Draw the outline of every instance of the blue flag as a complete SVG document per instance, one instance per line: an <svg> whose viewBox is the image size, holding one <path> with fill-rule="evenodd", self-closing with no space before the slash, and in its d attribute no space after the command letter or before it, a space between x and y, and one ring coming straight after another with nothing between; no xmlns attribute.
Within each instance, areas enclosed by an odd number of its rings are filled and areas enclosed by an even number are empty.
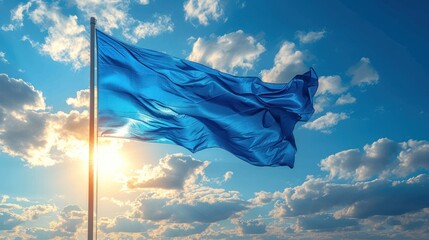
<svg viewBox="0 0 429 240"><path fill-rule="evenodd" d="M98 128L100 137L116 137L160 143L167 143L180 145L193 152L208 148L219 147L225 149L244 161L257 166L288 166L293 168L296 148L293 132L295 124L299 121L307 121L313 113L313 97L318 87L318 79L313 69L302 75L298 75L286 84L267 83L256 77L238 77L218 71L194 62L173 57L166 54L129 45L115 39L97 30L98 90Z"/></svg>

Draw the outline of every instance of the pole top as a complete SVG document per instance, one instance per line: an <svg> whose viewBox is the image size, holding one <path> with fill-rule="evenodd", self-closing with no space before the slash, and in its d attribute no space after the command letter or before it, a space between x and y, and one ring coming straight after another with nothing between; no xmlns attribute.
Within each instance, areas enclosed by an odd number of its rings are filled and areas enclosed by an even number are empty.
<svg viewBox="0 0 429 240"><path fill-rule="evenodd" d="M96 20L95 17L91 17L90 19L90 23L95 25L96 24Z"/></svg>

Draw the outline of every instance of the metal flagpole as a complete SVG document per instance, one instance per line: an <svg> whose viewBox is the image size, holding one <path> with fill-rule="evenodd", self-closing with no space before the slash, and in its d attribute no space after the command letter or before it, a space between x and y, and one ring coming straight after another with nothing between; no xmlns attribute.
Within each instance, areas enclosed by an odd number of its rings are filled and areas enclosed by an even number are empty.
<svg viewBox="0 0 429 240"><path fill-rule="evenodd" d="M94 81L95 75L95 64L94 60L95 38L95 31L96 19L93 17L91 17L90 22L90 111L89 134L89 167L88 206L88 240L93 240L93 236L94 226L93 224L94 220L94 129L95 97L95 92L94 94L95 86Z"/></svg>

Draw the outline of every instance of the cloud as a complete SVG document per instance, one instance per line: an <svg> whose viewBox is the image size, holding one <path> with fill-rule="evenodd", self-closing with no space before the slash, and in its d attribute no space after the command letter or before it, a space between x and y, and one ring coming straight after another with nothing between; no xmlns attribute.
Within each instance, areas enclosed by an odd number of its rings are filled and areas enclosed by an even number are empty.
<svg viewBox="0 0 429 240"><path fill-rule="evenodd" d="M87 155L82 154L82 150L86 144L88 115L87 111L79 112L74 110L67 113L62 112L50 113L46 107L43 95L40 91L35 89L32 85L20 79L9 78L6 74L0 74L0 147L2 151L12 156L17 156L21 158L30 166L49 166L67 159L78 159Z"/></svg>
<svg viewBox="0 0 429 240"><path fill-rule="evenodd" d="M286 188L283 192L281 197L282 201L278 201L271 213L272 216L282 218L321 213L329 211L335 211L334 218L356 218L363 219L378 215L385 216L394 216L419 211L425 208L429 207L429 192L424 190L429 182L429 176L423 174L406 180L400 181L394 181L379 179L366 182L359 182L351 184L338 184L332 183L325 179L309 177L303 184L290 188Z"/></svg>
<svg viewBox="0 0 429 240"><path fill-rule="evenodd" d="M276 55L274 61L274 66L270 69L261 71L261 75L264 82L287 82L291 80L295 75L300 74L307 70L307 69L304 63L305 55L300 51L295 49L295 43L284 41L279 51Z"/></svg>
<svg viewBox="0 0 429 240"><path fill-rule="evenodd" d="M174 154L172 155L168 155L159 160L159 164L155 166L146 166L144 169L140 170L138 176L130 177L127 181L127 185L128 189L145 188L180 189L183 189L188 184L193 184L198 176L203 174L203 170L208 164L208 162L203 162L182 154Z"/></svg>
<svg viewBox="0 0 429 240"><path fill-rule="evenodd" d="M337 177L341 179L347 179L352 178L356 180L365 180L374 177L381 177L389 172L389 166L393 165L401 145L387 138L382 138L369 145L365 145L363 153L357 149L352 149L339 152L326 158L321 161L321 169L329 172L331 178L333 177Z"/></svg>
<svg viewBox="0 0 429 240"><path fill-rule="evenodd" d="M5 212L0 211L0 231L5 230L11 230L13 229L24 222L19 216L19 215L13 213Z"/></svg>
<svg viewBox="0 0 429 240"><path fill-rule="evenodd" d="M150 1L148 0L139 0L138 2L143 5L148 5Z"/></svg>
<svg viewBox="0 0 429 240"><path fill-rule="evenodd" d="M317 91L317 95L328 94L337 95L335 94L340 94L347 90L347 88L343 86L342 85L341 81L341 77L337 75L333 76L321 76L319 79L319 86Z"/></svg>
<svg viewBox="0 0 429 240"><path fill-rule="evenodd" d="M406 142L401 143L402 147L402 151L400 152L398 157L399 163L398 167L393 171L400 176L404 176L415 171L423 169L429 169L429 141L419 141L410 139Z"/></svg>
<svg viewBox="0 0 429 240"><path fill-rule="evenodd" d="M231 171L227 171L224 175L224 182L225 182L232 178L233 174L233 172Z"/></svg>
<svg viewBox="0 0 429 240"><path fill-rule="evenodd" d="M359 181L374 178L383 178L395 176L402 177L419 170L425 169L429 169L429 165L427 159L429 159L429 143L426 141L409 140L405 142L395 142L387 138L382 138L370 144L363 146L364 151L362 152L358 149L353 149L345 150L329 156L321 161L321 169L329 172L329 176L332 178L336 177L342 179L353 179Z"/></svg>
<svg viewBox="0 0 429 240"><path fill-rule="evenodd" d="M76 98L67 98L66 102L67 104L76 108L80 108L83 107L88 108L89 106L90 97L90 93L89 89L85 89L83 90L79 90L76 94Z"/></svg>
<svg viewBox="0 0 429 240"><path fill-rule="evenodd" d="M104 232L104 233L121 232L143 232L153 228L157 225L155 225L141 219L130 218L126 216L117 216L111 221L110 222L108 218L101 218L100 221L100 230Z"/></svg>
<svg viewBox="0 0 429 240"><path fill-rule="evenodd" d="M15 9L11 10L11 21L13 22L7 25L2 25L1 29L4 31L12 31L23 26L23 22L24 12L28 12L29 7L31 7L32 3L32 1L30 1L25 4L20 3Z"/></svg>
<svg viewBox="0 0 429 240"><path fill-rule="evenodd" d="M320 96L316 96L315 99L314 105L315 113L319 113L324 111L324 109L330 105L331 99L329 96L323 95L318 95Z"/></svg>
<svg viewBox="0 0 429 240"><path fill-rule="evenodd" d="M5 64L9 63L5 56L6 54L5 53L0 51L0 62L7 63Z"/></svg>
<svg viewBox="0 0 429 240"><path fill-rule="evenodd" d="M57 216L58 220L50 222L49 228L32 227L26 229L26 234L30 235L32 239L51 239L58 238L65 239L63 238L71 239L75 239L79 234L82 230L84 226L86 215L86 211L83 211L79 206L75 205L68 205L62 209Z"/></svg>
<svg viewBox="0 0 429 240"><path fill-rule="evenodd" d="M320 131L324 133L328 133L328 134L332 132L332 127L336 126L339 122L348 118L350 117L345 113L337 113L327 112L326 114L320 117L313 121L305 123L302 127L313 130Z"/></svg>
<svg viewBox="0 0 429 240"><path fill-rule="evenodd" d="M14 229L20 225L22 225L28 222L36 220L40 218L41 216L49 214L56 211L56 207L51 204L38 204L32 205L25 207L17 204L11 203L6 203L6 201L11 198L7 195L3 195L2 200L0 204L0 230L10 230Z"/></svg>
<svg viewBox="0 0 429 240"><path fill-rule="evenodd" d="M263 221L259 220L255 219L257 220L247 220L249 221L241 220L239 222L239 228L242 234L262 234L266 233L266 225Z"/></svg>
<svg viewBox="0 0 429 240"><path fill-rule="evenodd" d="M185 237L196 234L199 234L206 230L207 228L210 224L206 223L190 223L192 224L187 223L183 224L177 224L161 225L159 229L156 232L156 236L161 237L176 238L181 237Z"/></svg>
<svg viewBox="0 0 429 240"><path fill-rule="evenodd" d="M138 210L135 213L137 217L153 221L165 221L179 223L191 223L195 222L202 223L210 223L225 220L242 211L247 209L246 202L239 200L216 201L211 203L209 202L195 200L193 204L179 203L171 204L169 199L140 199Z"/></svg>
<svg viewBox="0 0 429 240"><path fill-rule="evenodd" d="M356 98L354 97L349 93L345 94L344 94L339 97L336 101L336 105L342 105L351 104L356 102Z"/></svg>
<svg viewBox="0 0 429 240"><path fill-rule="evenodd" d="M153 22L139 22L138 24L134 29L134 33L135 39L133 38L128 38L132 41L136 43L138 39L143 39L149 36L155 36L159 35L164 32L172 32L173 30L174 25L171 20L171 17L164 15L160 16L157 16L155 21Z"/></svg>
<svg viewBox="0 0 429 240"><path fill-rule="evenodd" d="M265 51L265 47L252 36L245 33L241 30L226 34L222 36L211 36L209 39L199 38L194 42L192 51L188 58L189 60L208 65L218 70L233 73L239 68L246 70L253 68L253 67L259 56L259 55Z"/></svg>
<svg viewBox="0 0 429 240"><path fill-rule="evenodd" d="M172 32L174 25L171 20L171 17L166 15L159 15L155 14L154 21L141 21L132 17L129 13L130 8L130 1L120 1L114 0L102 1L98 0L94 1L76 0L76 4L79 10L85 14L86 18L95 17L97 20L97 24L105 33L112 34L112 30L121 30L124 37L133 43L139 42L138 40L159 35L165 32ZM149 0L143 1L138 1L139 4L145 5L149 3Z"/></svg>
<svg viewBox="0 0 429 240"><path fill-rule="evenodd" d="M46 108L44 98L42 92L37 90L30 84L20 79L11 78L7 75L3 73L0 73L0 108L10 111L19 110L42 110Z"/></svg>
<svg viewBox="0 0 429 240"><path fill-rule="evenodd" d="M342 218L336 218L329 214L314 214L316 215L301 216L297 218L297 223L293 226L296 233L297 232L306 231L308 230L322 232L340 231L344 231L359 230L359 223L356 219Z"/></svg>
<svg viewBox="0 0 429 240"><path fill-rule="evenodd" d="M248 201L257 206L263 206L270 203L274 200L274 197L272 193L264 191L259 191L261 192L255 192L255 198L250 199L250 200Z"/></svg>
<svg viewBox="0 0 429 240"><path fill-rule="evenodd" d="M32 46L38 49L41 54L49 55L54 61L72 64L73 68L78 69L89 64L89 45L84 26L77 24L77 16L66 16L61 13L59 7L55 4L49 5L41 0L33 0L27 2L25 5L21 4L11 11L11 24L7 26L3 25L1 29L9 31L24 26L23 22L25 15L35 24L40 26L42 30L47 30L47 35L45 38L43 43L39 43L32 40L27 36L22 40L29 40Z"/></svg>
<svg viewBox="0 0 429 240"><path fill-rule="evenodd" d="M199 24L206 26L209 24L209 19L216 20L216 21L223 15L223 10L219 0L189 0L184 3L185 20L190 21L194 19L198 20Z"/></svg>
<svg viewBox="0 0 429 240"><path fill-rule="evenodd" d="M307 32L299 31L296 33L296 36L302 44L312 43L316 42L325 37L326 31L324 30L316 32L317 31L311 31Z"/></svg>
<svg viewBox="0 0 429 240"><path fill-rule="evenodd" d="M351 85L357 85L361 86L366 85L373 85L378 83L379 77L379 76L376 70L372 67L370 63L370 59L366 57L362 57L358 63L353 66L349 68L347 74L352 77Z"/></svg>

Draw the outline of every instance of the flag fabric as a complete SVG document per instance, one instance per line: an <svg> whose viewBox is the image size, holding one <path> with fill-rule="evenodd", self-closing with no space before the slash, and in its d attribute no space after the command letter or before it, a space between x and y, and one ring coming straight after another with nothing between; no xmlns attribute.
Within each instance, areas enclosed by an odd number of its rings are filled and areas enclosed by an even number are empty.
<svg viewBox="0 0 429 240"><path fill-rule="evenodd" d="M312 68L302 75L298 75L285 84L263 82L259 77L239 77L218 71L197 63L173 57L166 54L129 45L115 39L97 30L98 114L98 131L100 137L116 137L160 143L167 143L180 145L193 152L208 148L221 147L248 163L259 166L288 166L293 168L296 148L293 132L295 124L299 121L307 121L313 113L313 98L318 86L318 77Z"/></svg>

